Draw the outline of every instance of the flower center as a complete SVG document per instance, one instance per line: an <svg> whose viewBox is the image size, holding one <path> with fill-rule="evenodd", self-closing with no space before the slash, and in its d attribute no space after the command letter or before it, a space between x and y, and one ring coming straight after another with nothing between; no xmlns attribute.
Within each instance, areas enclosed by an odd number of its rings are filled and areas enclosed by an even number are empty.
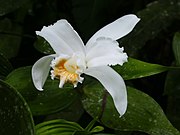
<svg viewBox="0 0 180 135"><path fill-rule="evenodd" d="M52 79L56 78L60 79L60 82L59 87L62 88L64 84L64 83L69 82L73 84L74 86L75 87L76 87L78 82L82 83L83 79L84 78L80 77L80 68L77 64L77 62L76 58L73 57L69 58L56 57L53 61L52 59L51 66L53 70L51 70L51 77Z"/></svg>

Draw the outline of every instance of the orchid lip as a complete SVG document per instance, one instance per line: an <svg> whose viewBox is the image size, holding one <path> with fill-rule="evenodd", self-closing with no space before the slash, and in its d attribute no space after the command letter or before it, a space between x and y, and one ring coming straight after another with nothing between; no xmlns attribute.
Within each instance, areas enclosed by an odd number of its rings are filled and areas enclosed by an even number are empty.
<svg viewBox="0 0 180 135"><path fill-rule="evenodd" d="M75 88L76 87L77 87L78 82L82 83L83 79L80 75L81 75L81 70L77 63L77 61L75 57L63 57L59 56L52 60L51 65L50 65L52 68L51 73L51 77L52 79L56 78L60 79L60 82L59 87L62 88L64 84L64 83L69 82L73 84Z"/></svg>

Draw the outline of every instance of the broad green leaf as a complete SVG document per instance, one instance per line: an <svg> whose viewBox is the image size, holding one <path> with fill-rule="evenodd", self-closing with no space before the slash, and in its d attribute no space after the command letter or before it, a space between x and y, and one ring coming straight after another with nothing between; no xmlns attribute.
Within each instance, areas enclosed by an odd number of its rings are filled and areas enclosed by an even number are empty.
<svg viewBox="0 0 180 135"><path fill-rule="evenodd" d="M34 47L40 52L46 54L53 54L54 52L52 48L46 40L39 36L38 37L35 43L34 42Z"/></svg>
<svg viewBox="0 0 180 135"><path fill-rule="evenodd" d="M84 112L84 110L81 102L80 99L76 99L73 103L66 108L62 110L59 111L59 112L51 114L51 115L46 116L46 119L44 120L48 121L54 119L64 119L70 121L78 121L80 119Z"/></svg>
<svg viewBox="0 0 180 135"><path fill-rule="evenodd" d="M27 2L29 1L27 0L0 0L0 16L6 15L7 14L17 9Z"/></svg>
<svg viewBox="0 0 180 135"><path fill-rule="evenodd" d="M69 85L64 85L66 86L62 89L58 88L59 80L54 80L48 79L45 84L44 87L44 91L38 91L34 86L31 79L31 67L23 67L15 70L7 76L6 81L8 83L17 89L23 96L27 102L30 107L33 114L34 115L42 115L54 113L59 111L67 107L73 102L77 99L77 93L73 88L73 86Z"/></svg>
<svg viewBox="0 0 180 135"><path fill-rule="evenodd" d="M179 105L180 101L180 70L176 69L177 70L173 70L169 71L166 78L164 94L168 96L168 98L167 103L168 101L167 108L167 115L172 123L176 126L176 128L180 130L180 109ZM180 33L176 33L174 36L173 41L173 54L174 52L175 62L176 66L180 66Z"/></svg>
<svg viewBox="0 0 180 135"><path fill-rule="evenodd" d="M0 75L5 76L7 76L13 69L12 65L11 64L8 60L8 59L3 56L4 55L0 53Z"/></svg>
<svg viewBox="0 0 180 135"><path fill-rule="evenodd" d="M176 33L175 34L173 40L173 50L176 62L177 65L180 65L180 33L178 32Z"/></svg>
<svg viewBox="0 0 180 135"><path fill-rule="evenodd" d="M58 120L53 120L41 123L37 125L36 126L36 135L53 135L51 134L56 135L72 135L77 131L83 131L84 129L78 124L74 122L67 121L62 119L56 119Z"/></svg>
<svg viewBox="0 0 180 135"><path fill-rule="evenodd" d="M87 83L84 87L84 96L82 100L85 109L92 117L96 117L99 116L99 121L104 125L110 128L123 131L141 131L147 133L151 135L180 135L179 131L176 130L171 124L166 117L161 108L151 97L144 93L133 88L129 87L128 88L128 107L127 111L124 116L120 118L118 113L115 108L112 99L102 86L102 85L97 82L93 81L89 82L87 82Z"/></svg>
<svg viewBox="0 0 180 135"><path fill-rule="evenodd" d="M4 56L8 58L11 58L16 56L19 50L19 48L21 40L22 37L20 36L22 32L22 27L17 24L13 23L12 22L10 19L4 18L6 19L0 20L0 48L1 54L2 52Z"/></svg>
<svg viewBox="0 0 180 135"><path fill-rule="evenodd" d="M140 78L156 74L163 72L169 69L168 67L163 66L156 64L152 64L138 60L131 58L130 59L129 57L128 62L124 63L124 65L123 66L119 66L119 65L114 67L115 70L126 80L134 79L139 78Z"/></svg>
<svg viewBox="0 0 180 135"><path fill-rule="evenodd" d="M31 113L29 108L27 104L20 94L12 87L4 82L0 80L0 129L0 134L3 135L35 135L34 130L34 125Z"/></svg>
<svg viewBox="0 0 180 135"><path fill-rule="evenodd" d="M138 12L137 14L141 19L141 20L137 25L133 31L121 40L121 45L125 47L126 48L126 52L128 52L128 55L132 57L138 55L141 48L142 49L146 44L146 42L154 38L161 32L165 29L169 29L168 28L172 23L174 20L178 19L179 7L178 0L158 0L160 1L155 1L151 3L144 9Z"/></svg>

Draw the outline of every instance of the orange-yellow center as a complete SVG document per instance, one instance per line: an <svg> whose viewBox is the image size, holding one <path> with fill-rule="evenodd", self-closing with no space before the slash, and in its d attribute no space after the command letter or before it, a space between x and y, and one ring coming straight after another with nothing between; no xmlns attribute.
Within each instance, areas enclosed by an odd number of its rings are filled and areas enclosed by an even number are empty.
<svg viewBox="0 0 180 135"><path fill-rule="evenodd" d="M77 72L77 71L79 68L77 65L75 60L71 58L72 59L63 59L59 60L57 64L55 64L54 68L53 66L53 71L51 72L53 75L55 77L60 79L60 86L61 88L64 84L64 83L68 82L72 83L76 88L76 86L80 79L80 75Z"/></svg>

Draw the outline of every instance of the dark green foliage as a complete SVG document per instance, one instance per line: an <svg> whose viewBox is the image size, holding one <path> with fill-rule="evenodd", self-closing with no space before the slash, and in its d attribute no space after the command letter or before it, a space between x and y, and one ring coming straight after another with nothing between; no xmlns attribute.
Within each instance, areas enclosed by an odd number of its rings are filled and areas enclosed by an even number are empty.
<svg viewBox="0 0 180 135"><path fill-rule="evenodd" d="M0 134L29 135L39 134L40 135L49 135L53 133L57 135L116 135L179 135L180 123L180 109L179 105L180 97L180 69L179 71L180 62L180 0L138 0L134 1L130 0L0 0L0 80L0 98ZM59 79L51 80L49 76L44 87L44 91L39 91L34 87L31 77L31 67L39 58L45 55L53 54L54 52L50 45L43 38L35 36L35 31L39 31L43 26L47 26L54 23L60 19L67 19L78 33L81 37L84 43L98 30L107 24L126 14L133 14L137 15L141 20L130 34L118 40L121 46L123 46L129 57L128 61L122 66L117 66L113 67L126 81L128 92L128 109L124 116L120 118L113 104L112 99L99 82L94 79L84 75L85 81L74 89L71 84L66 84L63 89L58 89Z"/></svg>
<svg viewBox="0 0 180 135"><path fill-rule="evenodd" d="M31 112L27 104L21 95L13 88L4 82L0 80L0 121L0 128L1 126L0 134L2 135L7 134L22 135L24 134L29 135L35 135L34 129L34 125Z"/></svg>
<svg viewBox="0 0 180 135"><path fill-rule="evenodd" d="M7 82L14 87L21 93L28 103L32 111L33 115L42 115L54 113L58 111L62 110L67 107L73 102L77 99L77 93L74 91L72 86L66 86L62 89L59 89L58 86L59 81L53 81L50 79L48 79L44 87L44 91L43 92L39 91L34 87L32 82L31 79L31 67L24 67L16 70L7 76L6 81Z"/></svg>
<svg viewBox="0 0 180 135"><path fill-rule="evenodd" d="M117 129L115 130L130 131L142 131L148 133L152 135L161 135L159 134L168 135L179 135L179 132L175 129L173 127L168 120L167 120L165 115L159 105L150 97L144 93L133 88L129 87L128 88L128 108L126 114L120 118L118 113L114 106L113 102L110 96L98 82L91 81L91 83L87 81L87 84L84 88L83 104L85 109L94 117L99 117L99 121L103 124L110 128Z"/></svg>
<svg viewBox="0 0 180 135"><path fill-rule="evenodd" d="M180 12L179 10L180 8L178 0L158 0L160 1L156 1L147 5L146 9L142 10L137 13L138 15L141 19L141 21L134 30L134 31L122 40L122 45L125 46L125 47L127 51L130 56L137 56L141 49L145 46L148 41L153 39L159 34L163 31L167 31L169 27L173 24L173 21L178 20L179 20L179 16Z"/></svg>
<svg viewBox="0 0 180 135"><path fill-rule="evenodd" d="M177 129L180 129L180 114L179 116L180 110L179 104L180 98L180 93L179 89L180 85L180 81L179 77L180 75L180 71L178 68L177 70L169 71L166 78L165 89L165 95L169 96L168 97L167 114L167 115ZM173 40L173 51L174 53L176 66L180 66L180 56L179 58L180 50L180 35L179 33L175 33Z"/></svg>

